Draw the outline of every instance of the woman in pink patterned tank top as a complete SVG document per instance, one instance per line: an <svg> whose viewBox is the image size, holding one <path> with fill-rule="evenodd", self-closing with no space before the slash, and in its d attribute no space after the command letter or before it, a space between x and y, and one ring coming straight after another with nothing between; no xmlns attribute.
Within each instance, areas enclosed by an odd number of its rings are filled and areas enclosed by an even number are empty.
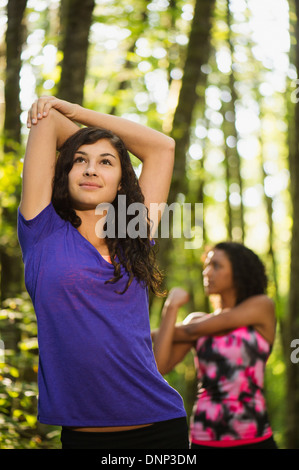
<svg viewBox="0 0 299 470"><path fill-rule="evenodd" d="M199 311L192 313L181 323L176 323L178 309L189 301L189 294L182 288L173 288L164 304L160 328L152 334L157 365L161 373L166 375L193 348L198 381L198 393L190 421L190 434L191 448L268 448L276 449L267 413L264 391L264 371L275 337L275 313L273 301L266 295L267 281L264 265L253 251L238 243L224 242L218 244L207 254L203 274L206 295L213 296L217 295L220 303L219 308L209 315Z"/></svg>

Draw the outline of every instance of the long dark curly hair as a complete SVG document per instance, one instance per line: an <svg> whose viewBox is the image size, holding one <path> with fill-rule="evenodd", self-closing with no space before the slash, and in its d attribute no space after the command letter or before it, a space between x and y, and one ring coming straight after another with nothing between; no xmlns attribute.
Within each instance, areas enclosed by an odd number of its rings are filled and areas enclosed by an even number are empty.
<svg viewBox="0 0 299 470"><path fill-rule="evenodd" d="M102 139L108 140L118 153L120 159L122 175L120 184L121 188L112 204L114 211L108 212L106 220L111 220L111 212L114 216L114 236L110 237L107 230L106 240L111 260L114 267L114 277L105 282L115 283L122 277L121 270L121 264L129 275L129 279L123 292L115 291L121 295L127 290L135 278L146 286L156 295L161 296L166 294L160 289L163 277L157 266L155 249L150 239L150 221L148 217L148 212L144 205L144 198L128 152L122 140L111 131L95 127L84 127L68 138L59 150L59 154L56 164L53 185L52 202L55 209L62 219L68 221L76 228L80 227L81 221L72 206L68 189L68 174L72 168L74 155L80 146L87 144L92 144ZM133 203L141 203L144 208L144 227L138 227L138 232L147 236L130 237L118 232L118 195L125 195L125 205L123 217L126 221L126 226L136 216L127 214L127 207Z"/></svg>
<svg viewBox="0 0 299 470"><path fill-rule="evenodd" d="M226 242L221 242L215 245L213 249L223 250L226 254L230 261L232 266L233 280L236 289L237 295L236 305L240 303L246 299L252 296L266 293L268 282L264 264L262 262L258 256L251 250L242 244L235 242L228 241Z"/></svg>

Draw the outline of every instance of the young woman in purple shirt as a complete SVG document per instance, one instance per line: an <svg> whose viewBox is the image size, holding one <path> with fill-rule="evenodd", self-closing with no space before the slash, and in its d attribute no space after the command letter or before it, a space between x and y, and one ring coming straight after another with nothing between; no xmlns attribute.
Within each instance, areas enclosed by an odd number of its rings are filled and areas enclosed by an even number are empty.
<svg viewBox="0 0 299 470"><path fill-rule="evenodd" d="M96 112L53 97L41 97L33 104L28 114L29 135L24 162L22 197L18 213L18 234L25 266L25 282L35 308L38 326L39 360L38 380L39 384L38 419L44 423L62 426L62 448L144 448L188 448L186 415L181 397L163 378L157 369L151 343L148 306L148 288L158 294L161 278L160 273L156 266L151 237L156 227L151 227L150 219L159 224L159 214L151 214L151 203L166 203L174 163L174 141L161 133L129 120ZM139 217L138 228L144 224L145 236L129 236L117 227L120 217L128 224L133 217L127 209L136 201L146 209L144 217ZM135 176L128 151L141 160L142 168L139 180ZM111 219L114 224L115 236L103 235ZM119 209L117 202L120 195L126 197L126 207ZM99 204L109 204L108 214L102 210L98 211ZM115 218L108 219L112 207ZM86 126L80 130L76 122Z"/></svg>

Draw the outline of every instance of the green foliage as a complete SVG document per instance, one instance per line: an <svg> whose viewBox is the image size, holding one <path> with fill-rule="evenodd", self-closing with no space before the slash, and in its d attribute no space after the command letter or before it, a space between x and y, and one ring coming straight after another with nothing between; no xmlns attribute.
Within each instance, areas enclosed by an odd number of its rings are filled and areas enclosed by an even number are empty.
<svg viewBox="0 0 299 470"><path fill-rule="evenodd" d="M6 251L15 250L17 246L16 227L16 213L20 198L21 190L21 173L22 165L21 158L23 154L23 148L17 143L9 141L4 143L2 138L0 141L0 148L4 146L9 146L10 150L0 153L0 199L1 203L0 210L0 244L2 251L5 246Z"/></svg>
<svg viewBox="0 0 299 470"><path fill-rule="evenodd" d="M167 288L180 284L191 293L190 310L205 310L207 304L203 293L201 275L201 256L205 243L211 244L228 237L229 209L236 219L240 218L240 196L244 198L245 243L257 250L266 262L270 280L270 296L276 300L279 321L285 317L288 291L289 247L291 225L287 159L288 147L286 127L287 117L284 87L290 87L290 80L295 79L294 70L281 70L288 57L288 51L275 51L275 56L267 55L256 39L252 14L246 2L231 2L231 12L227 10L228 1L217 0L213 23L210 58L203 68L203 74L197 87L198 101L194 107L190 146L187 153L186 175L188 182L187 194L179 194L183 201L204 202L204 244L199 250L184 249L184 240L173 240L168 261ZM90 34L89 55L84 91L84 105L90 108L132 118L180 138L180 130L171 128L179 97L195 0L110 0L96 2ZM6 300L0 311L1 340L5 343L5 360L0 369L0 448L54 448L59 446L57 429L41 426L36 420L37 373L38 359L36 321L30 300L21 285L18 298ZM24 21L26 32L22 53L21 102L23 123L30 96L56 93L60 78L62 55L61 48L60 2L44 1L28 2ZM20 197L23 147L9 141L10 151L0 154L0 250L10 254L19 251L16 233L16 212ZM270 416L277 442L284 447L285 363L281 350L280 333L267 366L266 385ZM189 415L196 392L193 359L191 354L166 377L169 383L181 393ZM240 152L242 189L234 173L234 179L229 180L225 170L235 170L236 151ZM151 324L158 327L162 305L160 299L152 299ZM232 238L240 236L240 220L231 230ZM236 111L244 113L235 134ZM0 86L4 78L5 64L1 61ZM273 240L269 236L270 220L273 224ZM0 13L3 26L6 17L3 9ZM272 243L274 255L270 256L268 246ZM24 142L27 133L23 128ZM258 128L251 128L258 121ZM267 37L274 33L267 31Z"/></svg>
<svg viewBox="0 0 299 470"><path fill-rule="evenodd" d="M285 386L286 380L286 366L281 343L281 330L278 328L277 334L273 349L266 366L265 383L265 390L267 406L271 425L273 430L274 437L277 444L280 449L286 448L286 440L284 431L286 427L286 390Z"/></svg>
<svg viewBox="0 0 299 470"><path fill-rule="evenodd" d="M1 350L0 365L0 449L23 449L58 448L59 431L50 427L41 425L37 421L37 396L38 392L37 385L38 354L37 339L37 330L35 314L31 302L27 293L23 293L18 298L8 299L3 303L3 307L0 311Z"/></svg>

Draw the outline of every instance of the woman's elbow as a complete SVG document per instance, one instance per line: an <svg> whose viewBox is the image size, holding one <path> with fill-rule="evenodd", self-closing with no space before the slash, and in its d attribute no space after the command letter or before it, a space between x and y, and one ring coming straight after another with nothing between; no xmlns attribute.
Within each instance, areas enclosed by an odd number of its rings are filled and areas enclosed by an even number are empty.
<svg viewBox="0 0 299 470"><path fill-rule="evenodd" d="M172 368L167 365L161 365L157 363L157 368L160 374L164 376L165 375L169 373L172 369Z"/></svg>
<svg viewBox="0 0 299 470"><path fill-rule="evenodd" d="M170 137L169 136L168 147L168 153L169 157L172 161L172 163L174 163L175 155L175 149L176 143L174 139Z"/></svg>
<svg viewBox="0 0 299 470"><path fill-rule="evenodd" d="M195 325L194 323L190 323L186 325L184 325L184 329L185 341L193 342L195 341L201 336L198 330L198 325Z"/></svg>
<svg viewBox="0 0 299 470"><path fill-rule="evenodd" d="M176 143L174 139L172 137L168 137L169 147L170 153L171 151L174 155L175 151Z"/></svg>

